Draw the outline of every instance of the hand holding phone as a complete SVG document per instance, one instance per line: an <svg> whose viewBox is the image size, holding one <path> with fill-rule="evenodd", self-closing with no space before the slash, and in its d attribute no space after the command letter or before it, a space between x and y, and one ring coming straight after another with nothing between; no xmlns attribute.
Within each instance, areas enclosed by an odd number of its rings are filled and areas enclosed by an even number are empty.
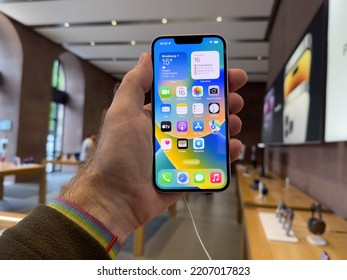
<svg viewBox="0 0 347 280"><path fill-rule="evenodd" d="M217 35L190 35L188 36L165 36L156 38L152 44L152 56L154 77L152 90L153 138L154 162L153 170L154 186L161 191L212 191L223 190L228 186L230 174L229 149L228 106L227 102L228 86L227 54L225 40Z"/></svg>

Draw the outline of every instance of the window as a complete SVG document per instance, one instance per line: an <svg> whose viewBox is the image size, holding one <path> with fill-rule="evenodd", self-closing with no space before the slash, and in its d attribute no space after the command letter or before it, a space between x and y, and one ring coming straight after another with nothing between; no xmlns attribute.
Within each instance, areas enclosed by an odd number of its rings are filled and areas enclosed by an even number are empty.
<svg viewBox="0 0 347 280"><path fill-rule="evenodd" d="M55 60L53 64L52 75L52 102L50 103L50 107L49 122L48 126L49 130L47 138L46 149L47 158L48 160L57 158L62 152L63 136L64 112L64 106L66 102L66 77L63 66L60 60ZM47 172L51 172L55 171L54 166L47 164Z"/></svg>

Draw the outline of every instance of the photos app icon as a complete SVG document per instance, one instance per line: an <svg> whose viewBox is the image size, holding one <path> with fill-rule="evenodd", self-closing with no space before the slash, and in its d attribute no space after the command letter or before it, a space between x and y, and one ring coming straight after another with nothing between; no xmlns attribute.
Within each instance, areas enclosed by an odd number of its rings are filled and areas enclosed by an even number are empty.
<svg viewBox="0 0 347 280"><path fill-rule="evenodd" d="M192 89L192 96L195 97L202 97L203 95L203 87L201 86L193 86Z"/></svg>

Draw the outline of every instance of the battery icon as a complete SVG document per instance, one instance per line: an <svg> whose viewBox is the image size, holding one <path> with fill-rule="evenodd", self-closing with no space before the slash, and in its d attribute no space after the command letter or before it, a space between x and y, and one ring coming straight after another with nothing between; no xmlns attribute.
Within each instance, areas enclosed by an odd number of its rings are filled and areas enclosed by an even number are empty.
<svg viewBox="0 0 347 280"><path fill-rule="evenodd" d="M218 41L214 41L214 44L218 44Z"/></svg>

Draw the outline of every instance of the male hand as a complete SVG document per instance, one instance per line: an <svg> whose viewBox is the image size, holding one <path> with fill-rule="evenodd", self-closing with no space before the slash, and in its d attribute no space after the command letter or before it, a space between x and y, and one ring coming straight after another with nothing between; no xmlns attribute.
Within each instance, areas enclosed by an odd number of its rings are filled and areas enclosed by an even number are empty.
<svg viewBox="0 0 347 280"><path fill-rule="evenodd" d="M77 205L102 222L112 233L119 235L119 240L122 244L127 236L134 230L162 212L179 199L180 193L159 193L153 186L152 172L153 160L152 135L152 117L150 105L143 106L146 92L150 90L153 78L152 65L150 54L143 53L140 58L136 67L125 76L106 115L95 153L91 157L86 166L82 167L75 179L64 188L61 195L62 198ZM241 121L235 114L239 112L243 106L243 100L238 94L233 92L245 84L247 76L244 71L235 69L228 72L229 78L229 119L230 135L233 136L241 130ZM241 142L235 139L230 140L230 160L235 160L240 153L242 146Z"/></svg>

